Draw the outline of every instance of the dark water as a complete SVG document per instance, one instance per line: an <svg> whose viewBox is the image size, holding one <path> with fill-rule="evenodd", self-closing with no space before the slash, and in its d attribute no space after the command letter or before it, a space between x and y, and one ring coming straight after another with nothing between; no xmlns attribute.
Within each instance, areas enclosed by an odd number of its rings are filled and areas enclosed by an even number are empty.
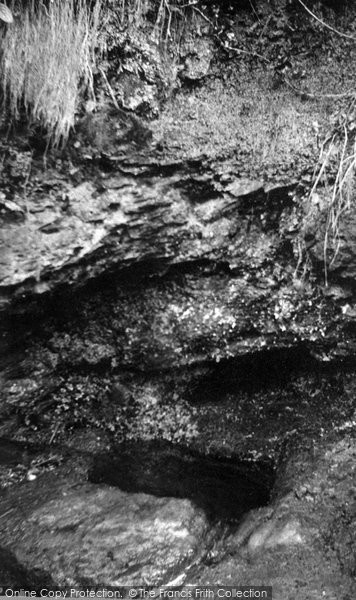
<svg viewBox="0 0 356 600"><path fill-rule="evenodd" d="M95 458L89 473L89 480L94 483L105 483L117 486L127 492L142 492L158 496L189 498L205 510L209 519L213 521L226 520L238 521L247 510L268 504L270 497L270 492L274 482L274 472L273 465L266 462L256 463L205 456L166 442L151 442L127 443L118 446L109 453Z"/></svg>

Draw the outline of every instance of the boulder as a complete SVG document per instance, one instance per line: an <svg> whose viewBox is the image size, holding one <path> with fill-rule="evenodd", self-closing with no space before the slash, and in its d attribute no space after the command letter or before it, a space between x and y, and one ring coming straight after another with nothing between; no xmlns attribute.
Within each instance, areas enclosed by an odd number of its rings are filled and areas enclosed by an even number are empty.
<svg viewBox="0 0 356 600"><path fill-rule="evenodd" d="M194 562L204 551L208 529L204 512L185 499L159 498L143 494L128 494L115 487L63 480L46 474L39 478L18 488L13 496L9 489L6 499L2 499L2 513L9 509L7 520L2 519L0 525L2 546L12 552L24 570L35 573L39 570L49 575L55 585L72 586L103 584L108 585L154 585L168 581L176 572Z"/></svg>

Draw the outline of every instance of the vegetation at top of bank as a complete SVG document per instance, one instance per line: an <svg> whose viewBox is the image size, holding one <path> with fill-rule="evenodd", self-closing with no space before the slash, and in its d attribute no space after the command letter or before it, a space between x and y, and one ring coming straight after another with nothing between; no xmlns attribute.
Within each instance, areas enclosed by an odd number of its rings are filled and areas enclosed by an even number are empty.
<svg viewBox="0 0 356 600"><path fill-rule="evenodd" d="M298 83L303 74L298 72L298 54L305 52L307 43L314 51L318 46L327 53L331 50L325 40L330 33L322 24L324 16L334 29L332 12L328 7L339 9L348 2L307 2L322 18L318 20L307 14L302 0L269 0L265 2L234 2L223 0L208 3L200 0L12 0L0 4L0 69L3 114L16 122L23 120L36 127L40 125L47 136L48 145L57 147L65 143L75 123L76 114L88 100L96 107L96 84L102 80L97 64L99 56L117 42L117 38L123 32L129 33L139 29L144 30L153 43L158 43L178 56L181 42L187 32L193 37L210 36L228 59L237 57L247 62L255 61L274 74L274 86L281 79L297 93L302 93L313 99L314 90L298 89ZM245 17L248 12L252 15L252 23Z"/></svg>
<svg viewBox="0 0 356 600"><path fill-rule="evenodd" d="M101 4L100 0L95 0L91 8L85 0L55 0L48 3L31 0L25 4L15 0L12 6L14 21L7 29L0 34L0 69L3 109L15 120L25 117L31 123L44 127L48 135L48 143L58 146L67 139L74 122L82 91L86 90L89 95L93 95L93 77L94 53L97 41Z"/></svg>
<svg viewBox="0 0 356 600"><path fill-rule="evenodd" d="M75 117L83 101L91 100L95 104L94 75L97 70L97 55L105 49L105 34L99 39L100 30L105 28L110 10L116 14L118 30L140 28L144 22L151 28L151 33L160 41L177 43L186 22L185 10L191 5L180 0L169 1L135 0L28 0L12 0L11 5L0 4L0 59L0 67L2 112L15 122L23 120L36 127L40 125L47 136L47 146L58 147L65 144L75 123Z"/></svg>
<svg viewBox="0 0 356 600"><path fill-rule="evenodd" d="M63 147L75 125L77 117L89 105L96 110L105 96L118 107L110 77L106 78L105 71L112 71L115 83L120 77L120 64L123 60L122 40L126 38L131 56L131 68L137 68L135 50L129 48L137 30L156 46L179 63L180 43L188 38L194 51L194 39L209 37L219 50L214 69L222 83L233 69L252 73L260 69L268 76L265 82L272 90L254 101L254 110L242 99L238 119L233 105L230 112L240 131L235 135L236 126L230 124L225 110L229 105L229 100L212 116L225 146L226 130L233 132L229 139L236 152L243 152L272 169L279 168L279 158L286 163L290 155L303 155L311 170L316 161L315 171L307 182L315 195L323 185L329 198L325 240L325 265L335 259L340 241L339 230L340 219L350 207L356 166L356 110L353 71L346 68L356 44L356 23L351 2L300 0L268 0L258 2L222 0L208 3L201 0L13 0L0 3L0 97L2 105L2 123L24 123L45 139L48 147ZM211 109L209 97L200 101L197 93L192 105L186 106L188 132L184 139L192 139L196 123L207 122ZM305 119L306 109L299 110L302 102L310 106L324 103L327 123L314 122L313 109ZM330 74L330 64L340 64L337 77ZM204 130L201 135L203 147L216 136L206 136ZM193 109L198 109L198 115L189 116ZM269 101L282 104L268 107ZM319 160L314 151L319 144ZM314 68L319 60L320 73ZM264 103L267 108L259 112Z"/></svg>

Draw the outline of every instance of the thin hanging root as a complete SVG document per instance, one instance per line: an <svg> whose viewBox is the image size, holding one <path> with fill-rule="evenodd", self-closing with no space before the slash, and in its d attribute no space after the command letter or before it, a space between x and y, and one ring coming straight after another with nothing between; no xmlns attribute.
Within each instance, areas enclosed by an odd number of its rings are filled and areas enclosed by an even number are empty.
<svg viewBox="0 0 356 600"><path fill-rule="evenodd" d="M331 140L324 142L320 152L319 163L322 159L322 163L317 175L310 194L313 195L321 181L322 178L329 163L332 152L336 139L335 133L331 139ZM325 154L325 147L328 142L328 149ZM323 159L324 152L325 155Z"/></svg>
<svg viewBox="0 0 356 600"><path fill-rule="evenodd" d="M333 265L339 252L341 243L339 229L340 221L342 217L351 207L351 190L356 168L356 142L354 142L353 153L347 156L347 150L350 144L350 136L346 125L344 125L342 132L343 142L336 176L332 189L331 199L329 203L323 250L324 258L324 270L325 284L328 285L328 268ZM325 144L319 157L323 159L311 191L311 195L315 192L319 184L320 184L332 157L337 137L335 133L330 142L328 149L323 158ZM328 264L328 252L330 248L330 241L333 249L333 254Z"/></svg>

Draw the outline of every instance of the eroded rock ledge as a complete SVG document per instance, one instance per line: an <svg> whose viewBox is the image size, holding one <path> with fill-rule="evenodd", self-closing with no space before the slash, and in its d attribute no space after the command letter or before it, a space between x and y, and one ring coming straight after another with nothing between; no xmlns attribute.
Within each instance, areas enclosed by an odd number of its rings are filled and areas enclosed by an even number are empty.
<svg viewBox="0 0 356 600"><path fill-rule="evenodd" d="M213 166L203 160L185 164L171 164L141 165L137 174L129 167L126 175L101 172L93 179L75 186L62 182L56 196L38 197L34 192L25 205L8 214L9 222L2 227L2 271L1 288L4 303L7 295L36 294L55 290L58 284L77 285L109 271L116 271L143 262L153 261L164 266L200 260L224 262L240 271L255 269L278 254L279 247L294 234L297 225L296 206L289 193L294 186L266 186L261 182L235 178L232 165Z"/></svg>

